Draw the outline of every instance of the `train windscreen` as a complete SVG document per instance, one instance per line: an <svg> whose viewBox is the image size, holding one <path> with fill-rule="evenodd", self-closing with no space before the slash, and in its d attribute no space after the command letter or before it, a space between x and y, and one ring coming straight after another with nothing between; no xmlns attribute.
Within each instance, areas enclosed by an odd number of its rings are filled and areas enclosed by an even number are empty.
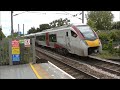
<svg viewBox="0 0 120 90"><path fill-rule="evenodd" d="M89 26L77 26L77 27L80 31L86 40L87 39L96 39L97 38L95 34Z"/></svg>

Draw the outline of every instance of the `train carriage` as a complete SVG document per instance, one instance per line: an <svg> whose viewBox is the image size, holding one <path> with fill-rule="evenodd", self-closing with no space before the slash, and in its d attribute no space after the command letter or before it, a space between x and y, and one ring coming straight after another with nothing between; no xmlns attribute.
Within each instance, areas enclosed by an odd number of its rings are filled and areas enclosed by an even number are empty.
<svg viewBox="0 0 120 90"><path fill-rule="evenodd" d="M29 35L29 36L33 37L33 35L35 36L37 44L48 47L53 48L59 51L60 52L65 53L70 52L68 53L76 54L80 56L87 56L93 53L98 53L102 52L102 46L98 36L97 35L94 30L93 30L87 25L64 25L66 26L62 26L57 28L48 29L41 32Z"/></svg>

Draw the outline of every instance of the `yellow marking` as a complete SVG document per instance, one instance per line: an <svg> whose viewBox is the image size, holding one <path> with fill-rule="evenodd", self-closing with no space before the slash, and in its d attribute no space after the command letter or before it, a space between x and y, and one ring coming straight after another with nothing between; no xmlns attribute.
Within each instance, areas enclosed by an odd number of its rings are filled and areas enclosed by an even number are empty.
<svg viewBox="0 0 120 90"><path fill-rule="evenodd" d="M30 64L31 67L38 79L42 79L42 78L35 69L31 63Z"/></svg>
<svg viewBox="0 0 120 90"><path fill-rule="evenodd" d="M87 40L85 40L88 45L88 46L92 47L99 46L99 41L100 43L99 39L97 39L93 41Z"/></svg>

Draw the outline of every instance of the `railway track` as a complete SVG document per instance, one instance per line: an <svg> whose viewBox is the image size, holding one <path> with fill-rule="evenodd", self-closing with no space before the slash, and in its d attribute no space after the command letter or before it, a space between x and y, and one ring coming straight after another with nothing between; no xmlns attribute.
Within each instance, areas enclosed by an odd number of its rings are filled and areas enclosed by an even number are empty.
<svg viewBox="0 0 120 90"><path fill-rule="evenodd" d="M69 57L76 60L90 65L95 67L99 69L101 69L106 72L113 74L114 76L117 75L116 77L119 79L120 79L120 62L119 61L109 60L99 58L94 56L82 57L77 56L73 57L74 56L70 57L72 56L67 56Z"/></svg>
<svg viewBox="0 0 120 90"><path fill-rule="evenodd" d="M115 77L110 76L105 74L105 73L98 72L97 68L96 71L94 67L94 69L89 67L91 67L91 66L87 64L83 63L79 61L74 60L68 57L63 56L50 51L47 51L38 47L36 47L36 55L39 57L41 57L51 62L68 73L69 74L77 79L114 79Z"/></svg>
<svg viewBox="0 0 120 90"><path fill-rule="evenodd" d="M87 63L101 69L105 71L109 72L118 76L120 76L120 63L115 61L103 59L97 57L91 56L89 56L87 62L85 63Z"/></svg>

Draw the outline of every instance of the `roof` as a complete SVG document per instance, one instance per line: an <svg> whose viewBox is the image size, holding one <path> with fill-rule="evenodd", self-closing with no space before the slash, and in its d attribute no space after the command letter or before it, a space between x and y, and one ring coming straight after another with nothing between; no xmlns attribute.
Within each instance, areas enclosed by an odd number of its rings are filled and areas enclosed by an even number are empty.
<svg viewBox="0 0 120 90"><path fill-rule="evenodd" d="M56 31L61 30L64 28L65 30L65 28L69 28L74 25L75 26L89 26L85 24L75 23L73 24L71 24L62 26L49 29L44 30L41 32L34 33L26 35L24 36L31 36L40 34L48 32Z"/></svg>

